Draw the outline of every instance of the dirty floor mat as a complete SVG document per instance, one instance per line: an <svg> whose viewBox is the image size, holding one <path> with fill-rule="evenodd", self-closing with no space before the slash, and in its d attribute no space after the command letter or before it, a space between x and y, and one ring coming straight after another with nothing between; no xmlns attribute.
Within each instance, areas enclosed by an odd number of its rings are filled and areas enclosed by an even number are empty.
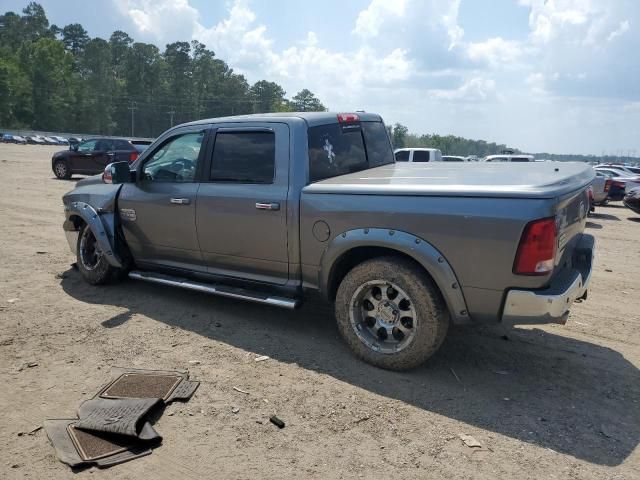
<svg viewBox="0 0 640 480"><path fill-rule="evenodd" d="M70 419L51 419L45 421L44 427L59 459L71 467L90 466L107 467L153 453L151 449L163 440L150 423L162 413L164 404L176 400L188 400L199 386L199 382L190 380L187 371L162 371L115 368L112 372L112 380L93 398L82 403L78 410L78 418Z"/></svg>

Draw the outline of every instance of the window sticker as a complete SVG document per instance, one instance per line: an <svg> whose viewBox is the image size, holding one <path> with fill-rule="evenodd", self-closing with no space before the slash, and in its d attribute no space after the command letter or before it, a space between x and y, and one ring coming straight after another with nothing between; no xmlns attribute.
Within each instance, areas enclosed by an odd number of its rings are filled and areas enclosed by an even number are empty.
<svg viewBox="0 0 640 480"><path fill-rule="evenodd" d="M336 155L334 151L333 150L333 146L330 142L328 138L325 138L324 144L322 148L327 153L327 157L329 161L330 164L333 164L333 160L335 159Z"/></svg>

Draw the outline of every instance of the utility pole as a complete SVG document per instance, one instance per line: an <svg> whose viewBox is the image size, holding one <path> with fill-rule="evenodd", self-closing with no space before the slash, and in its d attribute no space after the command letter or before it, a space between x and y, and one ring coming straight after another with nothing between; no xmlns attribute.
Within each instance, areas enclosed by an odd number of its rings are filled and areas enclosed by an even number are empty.
<svg viewBox="0 0 640 480"><path fill-rule="evenodd" d="M166 112L170 117L170 127L174 126L173 125L174 114L176 113L174 109L172 108L170 111Z"/></svg>
<svg viewBox="0 0 640 480"><path fill-rule="evenodd" d="M134 113L137 108L138 108L136 102L134 102L131 98L130 102L130 106L128 108L131 112L131 135L133 138L134 134Z"/></svg>

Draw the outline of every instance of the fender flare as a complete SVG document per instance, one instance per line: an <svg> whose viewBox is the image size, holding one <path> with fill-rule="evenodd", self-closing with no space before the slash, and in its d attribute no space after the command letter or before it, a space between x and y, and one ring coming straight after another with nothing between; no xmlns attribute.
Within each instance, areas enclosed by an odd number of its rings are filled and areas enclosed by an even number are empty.
<svg viewBox="0 0 640 480"><path fill-rule="evenodd" d="M442 293L452 319L456 323L466 323L470 320L468 311L461 286L451 266L443 255L432 245L424 239L403 231L378 228L353 229L342 233L332 239L323 253L320 264L320 289L327 294L333 268L342 256L354 248L363 247L382 247L397 251L414 259L428 272Z"/></svg>
<svg viewBox="0 0 640 480"><path fill-rule="evenodd" d="M69 215L77 215L90 227L95 237L109 264L117 268L123 268L123 263L115 251L114 246L114 235L109 233L101 218L101 215L90 205L81 201L74 201L69 204L67 208Z"/></svg>

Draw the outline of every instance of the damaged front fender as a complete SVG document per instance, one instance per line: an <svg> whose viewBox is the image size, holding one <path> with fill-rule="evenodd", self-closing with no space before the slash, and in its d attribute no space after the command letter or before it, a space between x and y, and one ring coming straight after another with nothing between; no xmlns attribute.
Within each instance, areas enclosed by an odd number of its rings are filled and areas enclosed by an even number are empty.
<svg viewBox="0 0 640 480"><path fill-rule="evenodd" d="M117 250L116 239L117 217L116 204L117 198L121 185L111 185L103 184L81 186L66 194L63 198L66 220L63 226L72 251L76 252L80 220L87 224L92 231L100 248L103 252L110 265L119 268L123 268L123 261Z"/></svg>

